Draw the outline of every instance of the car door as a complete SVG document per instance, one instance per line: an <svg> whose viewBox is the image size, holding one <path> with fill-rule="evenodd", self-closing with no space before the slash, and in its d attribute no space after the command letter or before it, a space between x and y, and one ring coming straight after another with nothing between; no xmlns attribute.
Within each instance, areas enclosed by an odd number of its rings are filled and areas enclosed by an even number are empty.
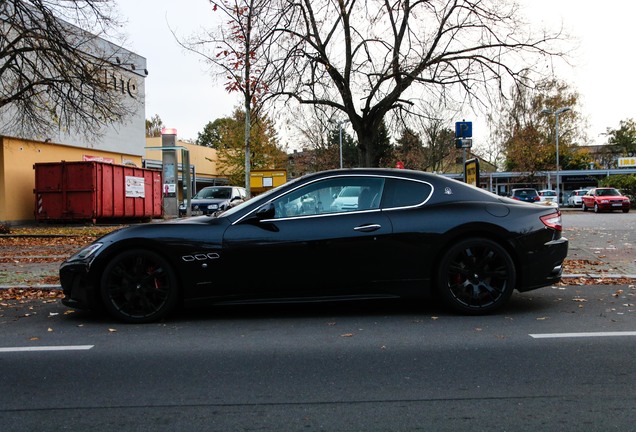
<svg viewBox="0 0 636 432"><path fill-rule="evenodd" d="M582 196L583 205L586 207L590 208L594 207L596 191L596 189L590 189L586 194Z"/></svg>
<svg viewBox="0 0 636 432"><path fill-rule="evenodd" d="M224 254L228 260L242 263L245 271L238 275L241 284L248 287L249 295L259 294L292 297L351 295L359 295L374 290L373 281L383 278L386 267L383 263L387 254L391 253L391 240L392 228L388 218L379 207L384 179L367 175L342 178L338 177L325 179L303 186L268 202L277 211L272 217L258 222L240 221L227 229L224 238ZM330 206L341 188L358 185L370 195L367 203L362 203L364 196L360 195L360 208L345 210Z"/></svg>

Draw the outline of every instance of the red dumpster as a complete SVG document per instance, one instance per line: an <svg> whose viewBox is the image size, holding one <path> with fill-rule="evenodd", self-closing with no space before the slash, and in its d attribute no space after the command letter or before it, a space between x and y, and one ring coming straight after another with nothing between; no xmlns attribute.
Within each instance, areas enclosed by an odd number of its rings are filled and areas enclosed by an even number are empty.
<svg viewBox="0 0 636 432"><path fill-rule="evenodd" d="M94 161L70 162L58 162L34 164L35 176L35 218L39 221L90 221L94 223L99 220L112 219L149 219L162 216L162 171Z"/></svg>

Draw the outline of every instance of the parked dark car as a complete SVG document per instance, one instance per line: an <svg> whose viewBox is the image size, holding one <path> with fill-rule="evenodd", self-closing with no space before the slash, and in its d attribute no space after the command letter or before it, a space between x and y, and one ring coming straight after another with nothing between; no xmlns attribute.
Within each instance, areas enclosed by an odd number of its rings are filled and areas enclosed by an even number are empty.
<svg viewBox="0 0 636 432"><path fill-rule="evenodd" d="M515 288L521 293L559 282L568 249L568 240L562 236L561 213L556 207L532 205L496 195L468 184L436 174L400 169L364 169L360 168L319 172L298 178L212 217L203 216L132 226L107 234L69 258L60 266L60 278L65 296L63 303L69 307L105 310L119 320L136 323L160 320L184 303L200 304L204 299L219 304L361 299L438 297L454 311L466 314L483 314L497 311L507 302ZM355 207L339 207L331 205L341 189L353 186L360 189Z"/></svg>
<svg viewBox="0 0 636 432"><path fill-rule="evenodd" d="M516 188L511 190L511 198L516 200L533 203L536 203L540 201L540 197L537 190L533 188Z"/></svg>
<svg viewBox="0 0 636 432"><path fill-rule="evenodd" d="M234 186L210 186L200 189L191 199L191 215L208 215L225 210L244 201L247 195L245 188ZM184 201L179 207L179 216L187 216L187 207Z"/></svg>
<svg viewBox="0 0 636 432"><path fill-rule="evenodd" d="M611 187L597 187L589 190L586 194L582 196L582 207L583 211L587 211L588 209L592 209L597 213L603 211L621 210L625 213L629 212L631 204L630 199L622 194L619 190Z"/></svg>

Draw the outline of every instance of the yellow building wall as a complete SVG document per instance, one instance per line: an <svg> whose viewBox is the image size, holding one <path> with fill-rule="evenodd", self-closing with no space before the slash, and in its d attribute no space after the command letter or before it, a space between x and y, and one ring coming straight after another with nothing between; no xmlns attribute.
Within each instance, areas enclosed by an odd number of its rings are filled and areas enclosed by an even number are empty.
<svg viewBox="0 0 636 432"><path fill-rule="evenodd" d="M35 221L35 197L34 193L35 185L35 172L33 165L37 163L68 161L82 161L86 157L97 158L101 157L113 159L116 164L131 163L141 168L141 157L122 154L115 154L94 149L73 147L60 144L32 141L8 137L0 137L1 144L0 153L0 222L21 223Z"/></svg>

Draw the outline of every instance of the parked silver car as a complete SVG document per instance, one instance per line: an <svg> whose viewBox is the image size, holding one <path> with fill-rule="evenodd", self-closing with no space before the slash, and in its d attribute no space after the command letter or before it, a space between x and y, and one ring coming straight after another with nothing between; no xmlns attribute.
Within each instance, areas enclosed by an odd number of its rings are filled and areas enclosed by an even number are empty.
<svg viewBox="0 0 636 432"><path fill-rule="evenodd" d="M209 215L226 210L246 200L246 189L242 187L232 186L210 186L202 189L193 196L191 200L191 216L202 215ZM182 202L179 208L179 216L185 216L187 212L186 202Z"/></svg>

